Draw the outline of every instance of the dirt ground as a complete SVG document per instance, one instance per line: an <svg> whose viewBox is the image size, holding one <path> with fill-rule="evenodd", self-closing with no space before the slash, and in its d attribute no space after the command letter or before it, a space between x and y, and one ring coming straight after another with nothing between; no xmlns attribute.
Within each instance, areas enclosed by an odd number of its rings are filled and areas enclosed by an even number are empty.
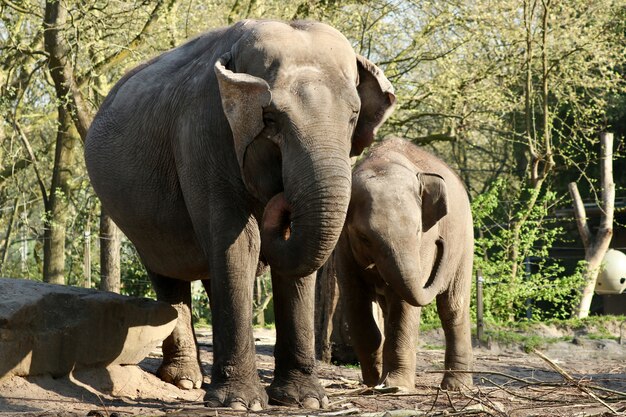
<svg viewBox="0 0 626 417"><path fill-rule="evenodd" d="M0 380L0 416L106 416L115 417L138 416L233 416L248 415L271 416L332 416L355 415L371 417L444 416L471 415L514 416L595 416L626 415L626 347L613 338L603 339L574 335L574 339L550 344L535 352L526 353L518 346L503 347L491 342L489 347L475 347L474 388L461 393L444 392L438 389L444 356L442 331L432 331L422 336L418 357L416 393L411 395L372 391L359 384L359 368L320 364L318 372L330 398L330 408L325 410L308 410L274 406L257 413L205 408L202 404L204 390L183 391L162 382L154 374L160 360L158 349L137 366L117 366L102 370L78 371L69 376L56 379L46 376L24 378L14 377ZM274 330L256 329L257 363L263 384L268 384L272 379ZM205 373L209 376L212 353L210 328L198 331L201 358ZM545 337L562 337L564 332L546 326L538 331Z"/></svg>

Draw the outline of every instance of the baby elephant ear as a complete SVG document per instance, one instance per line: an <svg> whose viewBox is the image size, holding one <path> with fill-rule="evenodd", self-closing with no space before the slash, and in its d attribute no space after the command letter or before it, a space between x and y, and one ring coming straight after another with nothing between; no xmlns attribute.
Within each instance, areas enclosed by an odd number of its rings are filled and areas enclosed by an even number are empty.
<svg viewBox="0 0 626 417"><path fill-rule="evenodd" d="M361 100L361 108L352 143L351 156L355 156L360 155L363 150L372 143L377 130L392 112L396 98L393 87L382 71L370 61L363 56L357 55L357 64L359 75L359 82L357 90Z"/></svg>
<svg viewBox="0 0 626 417"><path fill-rule="evenodd" d="M269 85L265 80L245 73L235 73L227 68L228 64L231 59L231 53L227 52L215 64L214 69L217 77L221 99L223 109L233 134L234 144L240 168L242 168L245 152L248 146L261 132L264 128L263 117L263 108L269 105L271 101L271 94Z"/></svg>
<svg viewBox="0 0 626 417"><path fill-rule="evenodd" d="M417 178L421 188L420 192L422 201L422 230L426 231L436 224L440 219L446 215L448 211L447 192L445 181L440 175L432 173L418 173Z"/></svg>

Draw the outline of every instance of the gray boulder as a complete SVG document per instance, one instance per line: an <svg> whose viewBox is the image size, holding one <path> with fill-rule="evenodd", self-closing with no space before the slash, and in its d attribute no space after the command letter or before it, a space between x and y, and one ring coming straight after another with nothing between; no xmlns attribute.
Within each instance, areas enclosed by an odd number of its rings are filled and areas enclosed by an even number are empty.
<svg viewBox="0 0 626 417"><path fill-rule="evenodd" d="M167 304L148 299L129 297L113 293L81 288L49 284L29 280L0 278L0 378L9 375L27 375L50 374L54 376L66 375L73 370L92 367L104 367L111 364L136 364L173 331L177 317L176 310Z"/></svg>

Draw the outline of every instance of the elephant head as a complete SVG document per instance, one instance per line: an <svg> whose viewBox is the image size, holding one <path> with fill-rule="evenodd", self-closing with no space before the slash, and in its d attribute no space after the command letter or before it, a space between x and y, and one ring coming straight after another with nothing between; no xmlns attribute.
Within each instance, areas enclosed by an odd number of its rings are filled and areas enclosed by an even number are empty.
<svg viewBox="0 0 626 417"><path fill-rule="evenodd" d="M311 22L298 22L287 24L276 22L260 22L237 42L230 51L221 56L215 65L223 109L231 129L242 179L248 191L265 206L261 229L262 253L274 271L291 276L305 276L319 268L330 254L341 232L349 201L351 182L350 156L360 154L372 141L376 130L391 112L395 99L392 86L379 69L366 59L355 54L347 40L337 31L325 25Z"/></svg>
<svg viewBox="0 0 626 417"><path fill-rule="evenodd" d="M386 164L384 168L375 166L357 170L353 178L353 194L347 224L348 237L355 259L363 268L376 270L383 279L402 299L415 306L423 306L429 304L443 287L445 278L441 266L447 257L447 245L441 237L437 223L448 213L447 190L444 179L439 174L418 172L401 165Z"/></svg>

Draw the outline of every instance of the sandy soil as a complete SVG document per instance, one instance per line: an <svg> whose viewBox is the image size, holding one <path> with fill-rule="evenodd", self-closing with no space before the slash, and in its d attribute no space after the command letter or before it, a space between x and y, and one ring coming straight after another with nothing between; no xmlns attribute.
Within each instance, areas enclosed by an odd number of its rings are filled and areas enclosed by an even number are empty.
<svg viewBox="0 0 626 417"><path fill-rule="evenodd" d="M474 388L462 393L448 393L438 389L444 357L443 336L439 330L423 335L418 357L418 382L416 394L402 395L391 392L374 392L359 384L360 374L358 368L319 364L319 374L330 398L331 408L326 410L307 410L274 406L258 413L237 412L225 409L208 409L202 405L203 390L182 391L159 380L154 374L160 360L160 351L156 351L137 366L117 366L106 369L78 371L69 376L55 379L45 376L24 378L14 377L0 380L0 416L171 416L175 417L192 416L266 415L277 416L326 416L359 415L371 417L445 416L464 415L524 416L606 416L626 413L626 346L613 339L574 338L574 342L560 342L547 346L538 353L526 353L517 346L502 347L492 344L488 347L475 348ZM263 383L268 384L272 379L274 331L256 328L257 364ZM210 329L199 330L199 344L205 373L209 376L212 353ZM544 334L559 330L546 328Z"/></svg>

